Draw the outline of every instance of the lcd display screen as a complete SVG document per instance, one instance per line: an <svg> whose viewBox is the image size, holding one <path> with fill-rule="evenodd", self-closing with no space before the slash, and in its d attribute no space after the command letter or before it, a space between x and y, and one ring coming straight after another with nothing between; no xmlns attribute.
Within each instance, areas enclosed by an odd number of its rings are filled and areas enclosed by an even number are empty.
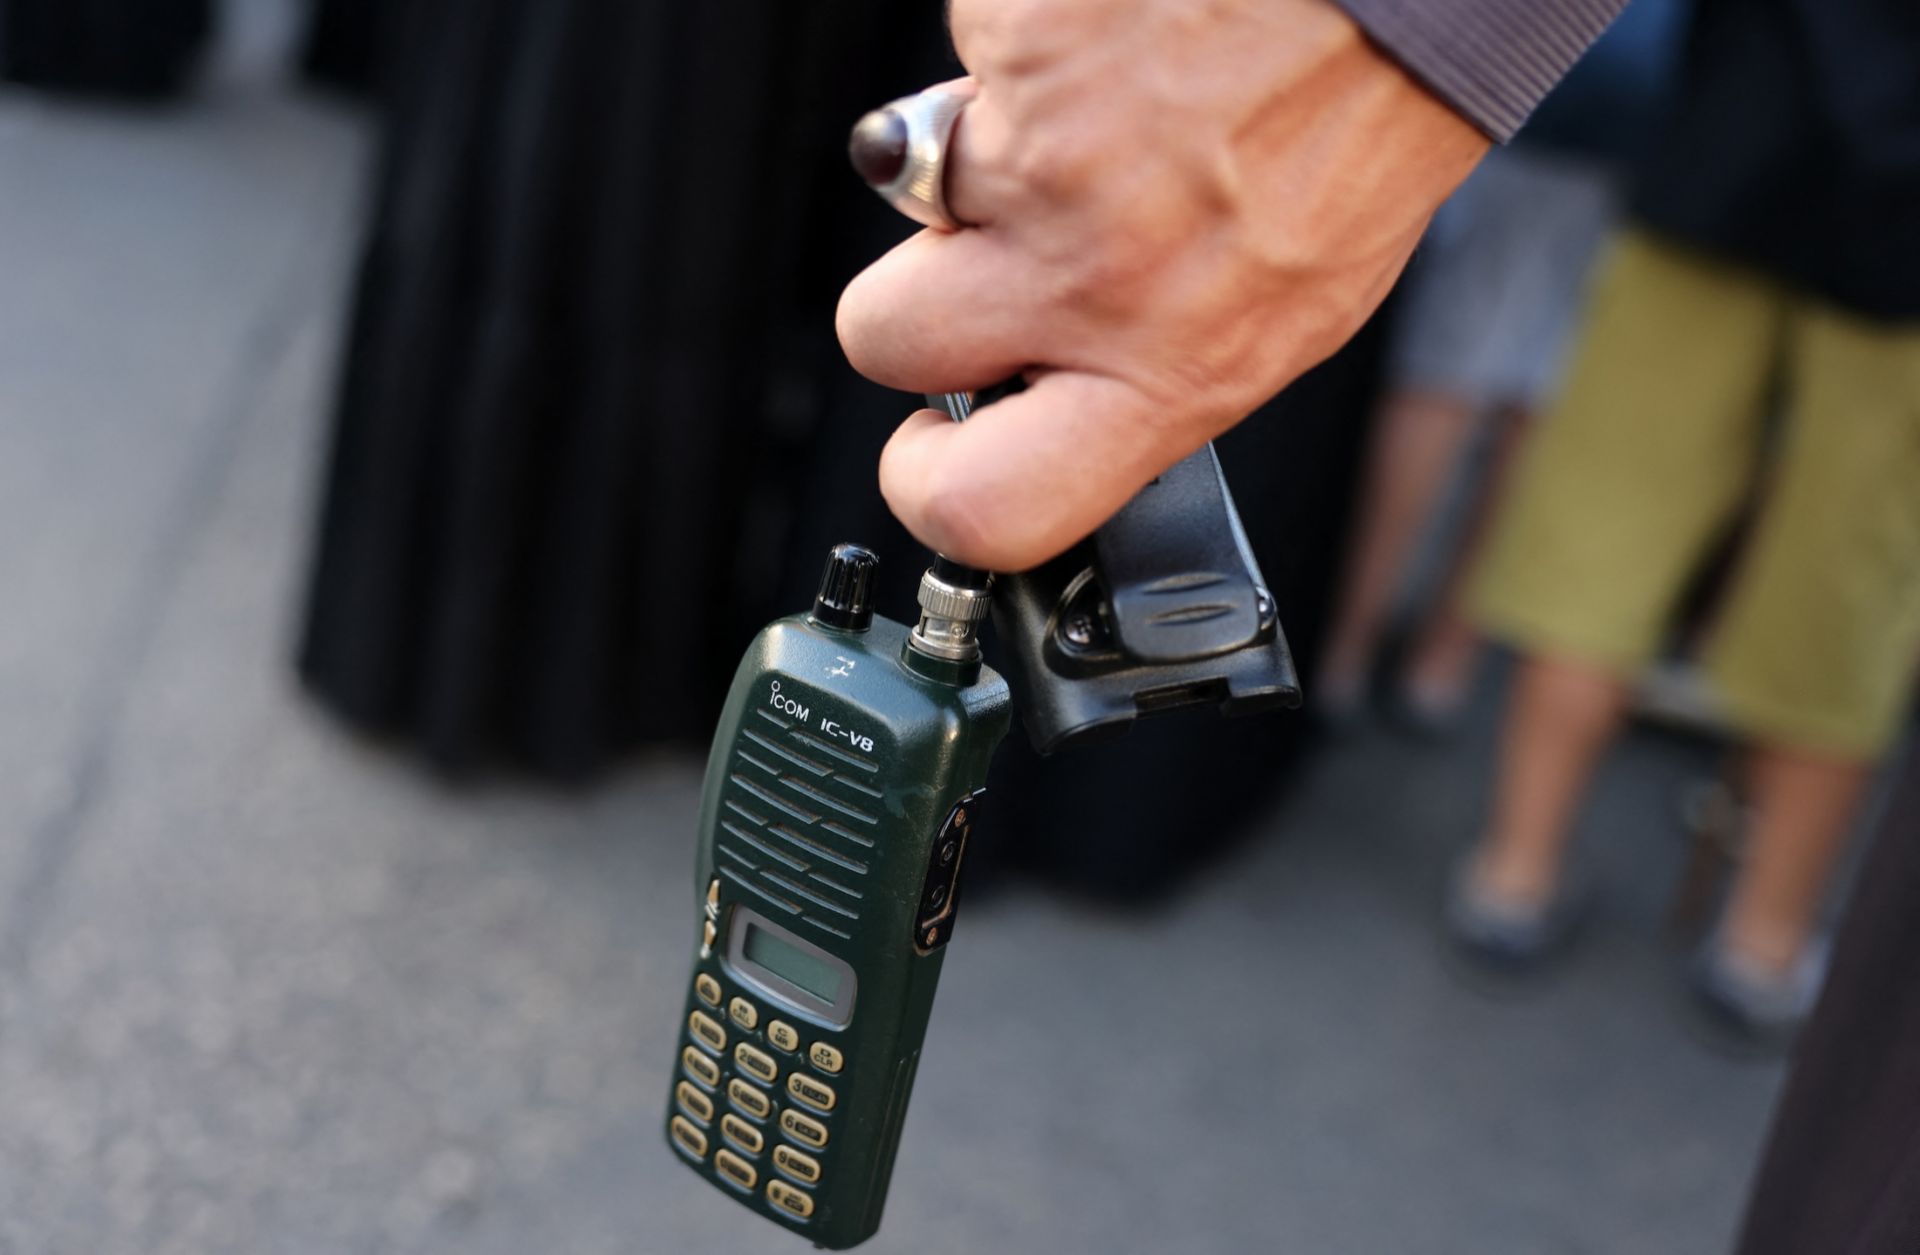
<svg viewBox="0 0 1920 1255"><path fill-rule="evenodd" d="M830 958L794 943L748 921L740 953L745 960L830 1005L837 1003L845 980L845 969Z"/></svg>

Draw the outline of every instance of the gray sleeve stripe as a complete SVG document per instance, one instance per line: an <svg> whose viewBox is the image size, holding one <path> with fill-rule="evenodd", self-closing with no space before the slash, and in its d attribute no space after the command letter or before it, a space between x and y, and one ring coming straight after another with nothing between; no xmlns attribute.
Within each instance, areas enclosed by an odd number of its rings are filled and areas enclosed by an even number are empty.
<svg viewBox="0 0 1920 1255"><path fill-rule="evenodd" d="M1494 139L1509 140L1541 100L1625 6L1627 0L1338 0L1342 8L1378 43L1430 89Z"/></svg>

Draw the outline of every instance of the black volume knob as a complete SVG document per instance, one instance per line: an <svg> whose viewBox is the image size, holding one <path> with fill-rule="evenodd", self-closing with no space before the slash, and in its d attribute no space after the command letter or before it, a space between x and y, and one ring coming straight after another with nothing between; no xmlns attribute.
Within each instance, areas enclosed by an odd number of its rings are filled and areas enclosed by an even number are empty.
<svg viewBox="0 0 1920 1255"><path fill-rule="evenodd" d="M872 588L880 559L870 550L855 544L844 543L835 546L829 554L811 618L822 625L853 632L867 631L872 621Z"/></svg>

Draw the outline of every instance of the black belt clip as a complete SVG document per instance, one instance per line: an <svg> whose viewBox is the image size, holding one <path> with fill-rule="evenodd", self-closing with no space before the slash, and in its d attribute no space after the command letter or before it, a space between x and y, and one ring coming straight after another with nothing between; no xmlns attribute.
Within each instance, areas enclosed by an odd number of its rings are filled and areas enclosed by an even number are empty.
<svg viewBox="0 0 1920 1255"><path fill-rule="evenodd" d="M1160 475L1086 540L1028 573L995 576L993 618L1005 665L1031 741L1040 753L1121 736L1142 716L1204 704L1231 716L1300 705L1302 691L1275 605L1254 556L1211 443ZM974 399L958 394L930 399L960 421L967 417ZM1005 389L978 397L981 406Z"/></svg>

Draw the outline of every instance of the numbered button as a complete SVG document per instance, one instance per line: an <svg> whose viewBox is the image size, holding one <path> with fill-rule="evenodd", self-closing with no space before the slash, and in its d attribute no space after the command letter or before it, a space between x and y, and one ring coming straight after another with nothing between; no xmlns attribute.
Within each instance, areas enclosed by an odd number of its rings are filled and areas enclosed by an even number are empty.
<svg viewBox="0 0 1920 1255"><path fill-rule="evenodd" d="M688 1075L710 1088L718 1088L721 1076L720 1065L695 1046L688 1046L683 1049L682 1058L683 1066Z"/></svg>
<svg viewBox="0 0 1920 1255"><path fill-rule="evenodd" d="M707 1137L694 1124L681 1115L675 1115L670 1122L671 1135L677 1146L696 1159L703 1159L707 1149Z"/></svg>
<svg viewBox="0 0 1920 1255"><path fill-rule="evenodd" d="M796 1072L790 1075L787 1088L790 1096L822 1112L831 1111L837 1102L837 1096L834 1090L825 1083L803 1073Z"/></svg>
<svg viewBox="0 0 1920 1255"><path fill-rule="evenodd" d="M797 1218L805 1219L811 1216L814 1206L812 1197L805 1192L783 1181L774 1180L769 1182L766 1193L768 1200L783 1211Z"/></svg>
<svg viewBox="0 0 1920 1255"><path fill-rule="evenodd" d="M760 1131L737 1116L729 1113L722 1117L721 1130L725 1138L747 1154L758 1155L764 1147L764 1138Z"/></svg>
<svg viewBox="0 0 1920 1255"><path fill-rule="evenodd" d="M703 1012L696 1010L690 1014L688 1024L689 1030L695 1040L703 1044L716 1053L724 1052L728 1042L728 1035L720 1023Z"/></svg>
<svg viewBox="0 0 1920 1255"><path fill-rule="evenodd" d="M722 997L722 990L718 981L711 974L701 973L696 977L695 986L696 993L700 1000L710 1007L719 1007Z"/></svg>
<svg viewBox="0 0 1920 1255"><path fill-rule="evenodd" d="M742 1071L750 1076L770 1084L778 1077L778 1067L776 1061L769 1055L749 1044L743 1042L738 1045L735 1052L735 1060Z"/></svg>
<svg viewBox="0 0 1920 1255"><path fill-rule="evenodd" d="M775 1167L798 1180L808 1184L817 1183L821 1177L821 1170L818 1160L786 1144L775 1146L772 1159Z"/></svg>
<svg viewBox="0 0 1920 1255"><path fill-rule="evenodd" d="M715 1166L726 1179L746 1190L752 1190L758 1181L758 1172L753 1166L726 1148L721 1148L715 1153L714 1162Z"/></svg>
<svg viewBox="0 0 1920 1255"><path fill-rule="evenodd" d="M817 1069L828 1074L838 1074L844 1066L844 1057L838 1049L825 1042L814 1042L809 1051L809 1062Z"/></svg>
<svg viewBox="0 0 1920 1255"><path fill-rule="evenodd" d="M736 1078L729 1081L727 1092L734 1105L749 1115L759 1119L765 1119L772 1113L772 1102L766 1093L744 1080Z"/></svg>
<svg viewBox="0 0 1920 1255"><path fill-rule="evenodd" d="M729 1004L729 1017L743 1030L751 1031L757 1026L759 1014L757 1008L743 997L734 997Z"/></svg>
<svg viewBox="0 0 1920 1255"><path fill-rule="evenodd" d="M792 1108L787 1108L780 1113L780 1126L785 1134L803 1145L816 1150L822 1149L827 1145L829 1137L827 1128L821 1123Z"/></svg>
<svg viewBox="0 0 1920 1255"><path fill-rule="evenodd" d="M799 1033L790 1025L780 1020L772 1020L766 1029L768 1041L779 1050L791 1052L799 1049Z"/></svg>
<svg viewBox="0 0 1920 1255"><path fill-rule="evenodd" d="M703 1123L711 1122L714 1111L712 1100L688 1081L682 1080L676 1087L676 1097L682 1109L689 1115Z"/></svg>

